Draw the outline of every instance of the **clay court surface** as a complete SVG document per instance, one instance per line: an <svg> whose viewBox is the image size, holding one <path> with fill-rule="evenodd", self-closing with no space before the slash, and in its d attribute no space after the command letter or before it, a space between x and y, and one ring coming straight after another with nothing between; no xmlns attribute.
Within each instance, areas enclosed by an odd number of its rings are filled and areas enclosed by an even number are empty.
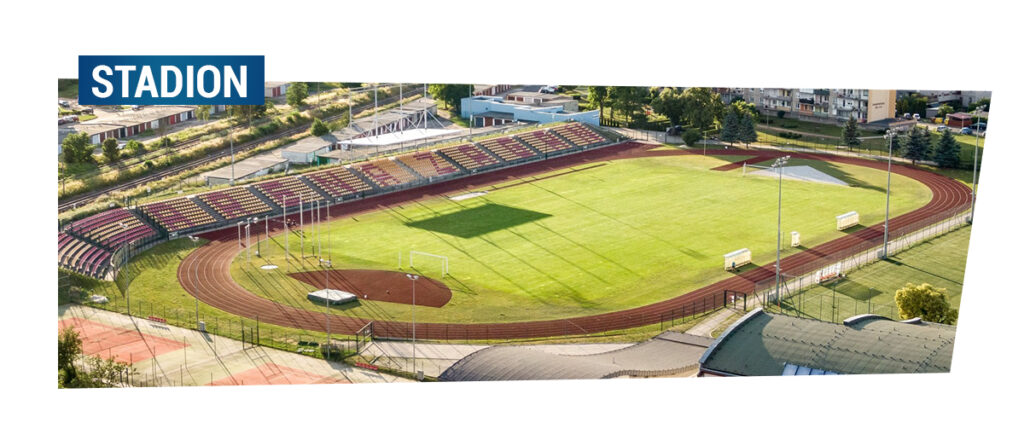
<svg viewBox="0 0 1024 440"><path fill-rule="evenodd" d="M141 362L162 354L178 350L187 347L184 343L147 334L131 329L113 327L86 319L74 317L60 320L57 327L61 332L67 327L72 326L78 333L82 341L82 349L84 354L91 356L96 356L121 362Z"/></svg>
<svg viewBox="0 0 1024 440"><path fill-rule="evenodd" d="M746 270L737 275L653 304L618 311L571 318L521 322L460 324L416 323L416 334L423 339L513 339L595 333L659 323L666 314L678 312L684 307L700 306L705 299L710 310L726 290L750 292L756 282L774 277L774 270L766 265ZM235 230L231 228L202 235L211 242L191 253L178 268L178 280L188 292L205 303L231 313L244 316L259 316L264 322L316 331L326 331L322 314L277 303L249 292L238 285L230 276L231 262L238 252ZM332 218L350 216L420 199L467 192L482 185L559 170L572 166L616 159L694 154L688 150L658 149L661 145L636 142L629 142L607 147L385 195L330 207ZM919 181L931 191L932 197L925 206L890 219L890 230L896 233L923 226L920 222L955 209L966 209L970 204L970 189L957 181L922 169L903 165L893 165L892 172ZM846 257L857 252L856 247L868 241L879 240L883 234L882 224L867 226L830 241L781 259L782 272L828 259ZM788 153L792 158L848 164L884 170L886 163L865 159L822 154ZM374 331L377 336L409 338L412 327L408 322L374 321ZM332 314L330 327L336 332L353 333L368 323L368 319ZM710 156L750 156L750 151L737 149L707 151ZM754 160L770 160L785 153L759 152ZM733 168L743 166L740 160ZM199 276L189 277L190 272Z"/></svg>
<svg viewBox="0 0 1024 440"><path fill-rule="evenodd" d="M343 363L330 362L295 353L262 347L243 346L239 341L227 338L83 306L64 306L58 307L58 328L74 325L83 340L83 350L86 355L112 358L125 362L131 361L136 371L134 386L271 385L294 384L336 384L394 382L407 380L356 368Z"/></svg>
<svg viewBox="0 0 1024 440"><path fill-rule="evenodd" d="M361 299L413 305L412 283L403 272L372 270L331 270L329 275L322 271L290 273L289 276L319 289L330 288L355 294ZM415 302L416 306L441 307L448 303L452 295L451 290L442 282L422 275L416 282ZM324 285L329 282L329 286Z"/></svg>

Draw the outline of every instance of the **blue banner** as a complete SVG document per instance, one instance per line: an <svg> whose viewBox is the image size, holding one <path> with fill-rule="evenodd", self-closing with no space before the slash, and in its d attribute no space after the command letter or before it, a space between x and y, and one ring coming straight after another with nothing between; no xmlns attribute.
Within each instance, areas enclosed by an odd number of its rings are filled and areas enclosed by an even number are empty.
<svg viewBox="0 0 1024 440"><path fill-rule="evenodd" d="M264 101L265 61L263 56L120 56L81 55L79 59L79 103L86 105L262 105Z"/></svg>

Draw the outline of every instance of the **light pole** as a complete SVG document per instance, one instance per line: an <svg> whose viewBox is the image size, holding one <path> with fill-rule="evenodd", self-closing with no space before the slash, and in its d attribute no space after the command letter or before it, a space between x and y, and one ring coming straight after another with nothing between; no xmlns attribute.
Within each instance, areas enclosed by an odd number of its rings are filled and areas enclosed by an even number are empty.
<svg viewBox="0 0 1024 440"><path fill-rule="evenodd" d="M410 274L405 274L412 282L412 343L413 365L413 374L416 374L416 341L415 314L415 293L416 281L419 277L418 275Z"/></svg>
<svg viewBox="0 0 1024 440"><path fill-rule="evenodd" d="M790 158L790 156L778 157L771 167L777 170L779 178L778 203L777 238L777 258L775 267L776 271L776 294L781 313L781 268L780 264L781 260L781 212L782 190L782 180L783 168Z"/></svg>
<svg viewBox="0 0 1024 440"><path fill-rule="evenodd" d="M979 119L979 123L977 125L978 130L975 130L976 138L976 145L974 151L972 178L971 211L969 223L973 223L974 215L977 178L977 170L978 152L980 140L980 117L981 113L985 106L979 106L976 110Z"/></svg>
<svg viewBox="0 0 1024 440"><path fill-rule="evenodd" d="M325 319L327 335L327 358L330 359L331 348L330 337L330 324L329 313L328 311L330 302L329 279L329 275L331 264L331 260L326 260L321 258L320 261L321 266L325 268L325 286L324 290L325 306Z"/></svg>
<svg viewBox="0 0 1024 440"><path fill-rule="evenodd" d="M130 307L130 283L126 283L125 287L125 291L127 302L127 311L129 316L131 316ZM119 225L122 229L122 242L126 239L126 235L129 228L127 224L123 222L120 222ZM125 256L124 251L122 251L122 264L123 266L126 257Z"/></svg>
<svg viewBox="0 0 1024 440"><path fill-rule="evenodd" d="M886 131L885 137L889 140L889 147L886 194L886 209L884 226L883 249L882 259L888 259L889 227L890 195L891 181L892 149L893 140L897 135L896 131L890 129Z"/></svg>

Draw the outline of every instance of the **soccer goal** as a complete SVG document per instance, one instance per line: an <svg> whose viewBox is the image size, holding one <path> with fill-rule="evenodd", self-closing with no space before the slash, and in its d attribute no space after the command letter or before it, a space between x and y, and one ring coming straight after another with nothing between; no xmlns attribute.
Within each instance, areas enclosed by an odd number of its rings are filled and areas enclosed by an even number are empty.
<svg viewBox="0 0 1024 440"><path fill-rule="evenodd" d="M438 260L441 264L442 277L449 275L449 266L448 257L434 254L412 250L409 254L409 266L414 269L415 265L415 258L420 256L421 262L424 257L430 260Z"/></svg>

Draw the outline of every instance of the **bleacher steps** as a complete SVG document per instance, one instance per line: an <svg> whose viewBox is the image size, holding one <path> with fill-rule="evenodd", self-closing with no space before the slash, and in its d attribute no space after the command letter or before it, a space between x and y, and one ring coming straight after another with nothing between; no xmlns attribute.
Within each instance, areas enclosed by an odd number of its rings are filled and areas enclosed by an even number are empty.
<svg viewBox="0 0 1024 440"><path fill-rule="evenodd" d="M212 207L207 204L197 195L192 197L192 201L201 208L209 214L218 222L223 222L227 220L221 215Z"/></svg>
<svg viewBox="0 0 1024 440"><path fill-rule="evenodd" d="M246 187L248 191L260 200L267 204L274 211L280 211L282 208L270 198L257 189L253 186L250 185Z"/></svg>
<svg viewBox="0 0 1024 440"><path fill-rule="evenodd" d="M327 201L333 203L334 199L328 193L323 190L305 175L299 175L298 178L301 182L310 187L317 193Z"/></svg>
<svg viewBox="0 0 1024 440"><path fill-rule="evenodd" d="M582 147L581 146L574 143L560 133L554 130L549 130L548 133L552 135L566 143L574 148L578 149Z"/></svg>
<svg viewBox="0 0 1024 440"><path fill-rule="evenodd" d="M396 158L396 159L392 161L408 172L418 180L430 180L416 172L414 169Z"/></svg>
<svg viewBox="0 0 1024 440"><path fill-rule="evenodd" d="M474 142L470 142L475 146L493 158L498 161L499 164L503 164L508 163L498 155L481 144Z"/></svg>
<svg viewBox="0 0 1024 440"><path fill-rule="evenodd" d="M350 172L370 187L373 191L380 191L381 187L379 186L368 176L362 173L356 166L352 166L349 170Z"/></svg>
<svg viewBox="0 0 1024 440"><path fill-rule="evenodd" d="M539 156L544 157L546 154L537 149L533 147L523 140L516 135L512 135L511 138L535 154Z"/></svg>
<svg viewBox="0 0 1024 440"><path fill-rule="evenodd" d="M458 174L469 174L471 171L461 165L456 161L439 150L436 152L438 156L442 158L453 166L461 172Z"/></svg>

